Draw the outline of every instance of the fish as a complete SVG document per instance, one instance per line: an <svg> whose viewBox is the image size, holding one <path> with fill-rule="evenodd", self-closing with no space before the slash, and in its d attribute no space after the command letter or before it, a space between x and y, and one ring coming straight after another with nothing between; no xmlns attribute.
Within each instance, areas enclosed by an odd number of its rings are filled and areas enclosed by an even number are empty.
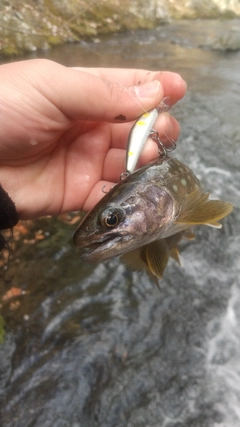
<svg viewBox="0 0 240 427"><path fill-rule="evenodd" d="M130 267L138 271L145 270L152 279L161 279L168 263L169 257L171 257L180 264L180 258L178 248L178 244L183 237L194 239L192 228L198 225L204 225L221 228L220 220L227 216L233 209L232 204L221 200L210 200L210 193L205 193L199 180L188 166L175 157L164 154L159 156L157 160L142 167L129 175L110 190L82 220L73 237L73 244L80 248L81 259L88 262L100 262L116 256L121 256L124 262Z"/></svg>

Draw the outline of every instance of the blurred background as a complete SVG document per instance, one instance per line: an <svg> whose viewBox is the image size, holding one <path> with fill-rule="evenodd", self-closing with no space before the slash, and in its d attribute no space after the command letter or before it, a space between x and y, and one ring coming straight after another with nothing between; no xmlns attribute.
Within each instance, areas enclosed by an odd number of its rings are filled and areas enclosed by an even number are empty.
<svg viewBox="0 0 240 427"><path fill-rule="evenodd" d="M170 261L159 289L145 274L131 271L117 258L93 266L79 261L78 250L72 246L72 236L82 214L78 212L19 223L15 228L11 245L13 251L8 262L8 251L2 251L0 262L1 283L0 290L0 427L240 427L240 239L239 235L240 199L240 2L236 0L149 1L113 0L88 1L74 0L34 0L21 3L17 1L0 1L0 63L32 58L48 58L68 66L94 66L136 68L176 71L188 82L188 95L171 110L182 127L176 155L189 165L200 179L205 189L234 205L234 211L223 222L222 230L205 227L195 228L196 240L182 242L180 249L183 266Z"/></svg>

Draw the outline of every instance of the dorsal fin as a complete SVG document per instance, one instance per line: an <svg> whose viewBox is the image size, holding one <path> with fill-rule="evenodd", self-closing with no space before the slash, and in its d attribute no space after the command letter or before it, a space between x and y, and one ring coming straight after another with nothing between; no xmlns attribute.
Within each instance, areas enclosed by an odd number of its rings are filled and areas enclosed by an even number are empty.
<svg viewBox="0 0 240 427"><path fill-rule="evenodd" d="M176 223L182 223L192 225L198 225L203 224L211 226L218 228L221 228L221 225L218 221L226 216L232 211L233 207L231 204L220 200L208 200L209 193L201 193L196 189L195 191L189 194L185 197L181 207L181 212L179 216L176 221Z"/></svg>

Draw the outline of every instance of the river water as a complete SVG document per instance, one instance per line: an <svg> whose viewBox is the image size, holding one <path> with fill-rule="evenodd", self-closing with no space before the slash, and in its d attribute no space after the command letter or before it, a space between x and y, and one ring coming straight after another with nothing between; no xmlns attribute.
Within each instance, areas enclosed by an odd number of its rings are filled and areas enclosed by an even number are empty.
<svg viewBox="0 0 240 427"><path fill-rule="evenodd" d="M20 244L10 264L7 277L13 280L10 286L21 287L26 292L22 296L4 303L2 309L6 327L5 341L0 346L0 371L1 427L240 427L240 242L239 231L240 209L240 51L235 48L240 39L240 21L229 21L203 21L171 23L155 30L113 35L95 41L61 47L39 54L67 65L138 67L153 69L167 69L181 73L188 83L188 95L172 111L181 124L182 131L178 147L178 154L195 172L205 187L215 195L234 204L234 211L224 222L221 230L204 227L196 229L196 241L183 243L181 249L182 268L174 262L169 264L159 290L145 274L129 271L117 258L94 266L80 263L77 250L70 243L75 226L58 218L44 218L29 225L32 235L42 230L46 238L31 246L31 238Z"/></svg>

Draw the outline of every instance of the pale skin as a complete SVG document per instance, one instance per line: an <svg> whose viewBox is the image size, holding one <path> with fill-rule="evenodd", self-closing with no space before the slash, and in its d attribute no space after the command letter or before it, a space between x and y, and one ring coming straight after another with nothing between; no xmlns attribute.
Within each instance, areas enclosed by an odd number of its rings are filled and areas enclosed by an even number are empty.
<svg viewBox="0 0 240 427"><path fill-rule="evenodd" d="M20 219L26 219L76 210L90 210L103 195L102 189L104 185L110 186L119 181L120 174L125 171L125 159L128 134L135 120L144 112L158 105L164 97L168 97L168 102L172 105L184 96L186 89L186 84L178 74L167 72L156 72L144 70L134 70L94 68L69 68L47 60L40 59L17 62L0 66L0 183L15 203ZM179 124L169 113L161 113L155 126L164 144L169 145L172 138L175 142L179 135ZM157 157L157 145L150 140L140 158L140 165L147 163Z"/></svg>

